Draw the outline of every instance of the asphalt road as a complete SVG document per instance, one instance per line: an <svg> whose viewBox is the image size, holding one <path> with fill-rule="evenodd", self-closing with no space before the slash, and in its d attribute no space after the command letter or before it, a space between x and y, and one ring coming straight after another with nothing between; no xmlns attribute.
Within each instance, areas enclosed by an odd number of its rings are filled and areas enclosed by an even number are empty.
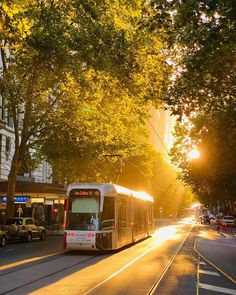
<svg viewBox="0 0 236 295"><path fill-rule="evenodd" d="M55 259L32 265L25 264L25 268L17 269L11 269L11 273L2 274L0 277L0 293L5 294L17 295L24 294L76 294L104 294L108 295L123 294L146 294L150 289L161 274L178 247L184 239L191 226L177 221L171 225L164 226L159 228L152 237L133 245L118 251L106 253L91 253L73 252L66 255L60 255ZM63 237L49 237L46 242L36 242L32 243L38 250L29 250L31 256L41 255L52 250L42 250L43 244L48 242L53 241L54 245L54 249L61 249L58 240ZM16 245L22 249L18 255L18 259L23 256L25 260L23 248L26 244ZM11 280L14 276L18 280ZM188 270L192 273L192 268ZM30 251L34 251L34 254Z"/></svg>
<svg viewBox="0 0 236 295"><path fill-rule="evenodd" d="M227 274L232 277L236 282L236 229L232 230L229 229L221 233L217 233L214 224L210 226L204 226L200 227L199 237L197 241L197 248L201 254L209 260L215 265Z"/></svg>
<svg viewBox="0 0 236 295"><path fill-rule="evenodd" d="M31 242L32 243L13 241L15 242L9 242L5 248L0 248L0 271L1 267L7 264L11 264L19 262L23 262L25 260L36 259L42 256L44 256L59 252L63 250L63 236L49 236L43 241L36 239Z"/></svg>

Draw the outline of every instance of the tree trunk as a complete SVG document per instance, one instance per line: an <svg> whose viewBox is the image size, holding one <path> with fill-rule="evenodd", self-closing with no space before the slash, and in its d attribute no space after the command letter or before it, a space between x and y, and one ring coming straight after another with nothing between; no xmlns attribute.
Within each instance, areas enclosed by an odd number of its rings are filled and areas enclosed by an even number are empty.
<svg viewBox="0 0 236 295"><path fill-rule="evenodd" d="M6 218L12 218L14 215L14 199L15 195L16 183L17 176L19 169L20 165L19 158L19 147L15 152L14 156L12 160L11 168L8 177L8 183L7 194L6 213Z"/></svg>

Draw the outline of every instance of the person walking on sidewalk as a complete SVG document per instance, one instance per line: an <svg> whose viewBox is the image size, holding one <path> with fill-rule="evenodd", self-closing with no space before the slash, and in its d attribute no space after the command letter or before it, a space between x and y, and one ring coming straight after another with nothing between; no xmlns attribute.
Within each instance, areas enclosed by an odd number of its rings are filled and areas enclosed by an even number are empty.
<svg viewBox="0 0 236 295"><path fill-rule="evenodd" d="M216 227L218 234L220 232L221 226L221 222L219 217L217 217L216 222Z"/></svg>

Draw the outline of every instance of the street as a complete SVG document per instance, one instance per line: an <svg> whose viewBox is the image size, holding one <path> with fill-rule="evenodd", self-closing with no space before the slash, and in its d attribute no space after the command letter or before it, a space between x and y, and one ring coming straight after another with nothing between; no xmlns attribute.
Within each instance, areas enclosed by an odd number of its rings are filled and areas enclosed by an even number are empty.
<svg viewBox="0 0 236 295"><path fill-rule="evenodd" d="M56 240L62 240L62 237L49 237L47 241L52 241L54 245L51 246L51 250L46 251L43 245L41 251L39 249L44 242L34 242L30 245L36 245L38 249L28 248L30 253L25 254L19 252L26 252L24 247L29 244L14 244L19 247L18 257L14 261L23 262L15 267L5 268L1 271L0 282L0 293L3 294L49 294L53 293L62 294L125 294L145 294L150 290L160 276L172 257L174 257L176 252L181 246L192 227L191 221L167 222L166 226L162 225L157 229L152 237L118 251L101 253L95 252L73 252L62 255L58 255L50 259L38 260L33 263L27 263L19 260L22 258L38 256L52 253L52 247L56 253L61 248L55 244ZM5 250L9 249L13 244L9 244L6 249L1 249L1 255L10 257L5 259L5 263L9 263L13 261L10 254ZM12 278L17 278L17 280L12 280Z"/></svg>
<svg viewBox="0 0 236 295"><path fill-rule="evenodd" d="M9 243L6 248L0 248L1 271L0 276L0 294L92 294L96 295L103 294L160 294L171 295L178 294L185 295L198 294L202 295L215 294L236 294L236 285L234 281L236 276L235 265L235 256L236 239L234 229L218 234L215 229L214 225L202 225L195 223L190 219L180 220L159 220L158 225L152 237L118 251L94 252L88 251L62 252L63 236L48 236L46 241L34 241L30 243Z"/></svg>
<svg viewBox="0 0 236 295"><path fill-rule="evenodd" d="M36 239L31 243L25 243L27 242L22 243L18 241L11 242L7 244L6 248L0 248L0 270L13 266L15 266L22 263L22 261L28 262L39 259L41 257L46 256L60 252L63 250L63 236L48 236L45 241L41 241Z"/></svg>

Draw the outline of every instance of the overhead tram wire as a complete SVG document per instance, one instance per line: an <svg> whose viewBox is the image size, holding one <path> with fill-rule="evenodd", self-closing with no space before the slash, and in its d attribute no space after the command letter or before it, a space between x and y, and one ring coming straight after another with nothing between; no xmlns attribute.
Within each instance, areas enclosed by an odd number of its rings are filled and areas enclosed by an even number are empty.
<svg viewBox="0 0 236 295"><path fill-rule="evenodd" d="M149 124L153 130L155 134L166 151L168 155L169 151L166 145L162 140L158 134L155 128L149 119L147 119L147 120Z"/></svg>

